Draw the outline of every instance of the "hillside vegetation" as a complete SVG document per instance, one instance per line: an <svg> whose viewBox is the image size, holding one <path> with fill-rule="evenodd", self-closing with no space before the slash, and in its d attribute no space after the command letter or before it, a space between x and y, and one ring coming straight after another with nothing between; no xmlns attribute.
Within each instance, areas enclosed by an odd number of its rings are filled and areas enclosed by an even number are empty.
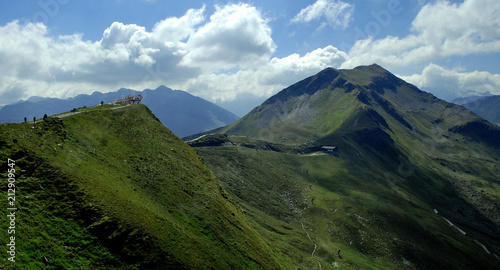
<svg viewBox="0 0 500 270"><path fill-rule="evenodd" d="M488 245L490 252L498 250L495 227L491 222L472 207L459 198L453 186L435 173L424 171L402 162L396 165L392 170L374 169L372 162L354 148L345 145L337 155L321 153L297 154L241 146L235 143L225 146L196 148L205 161L223 183L230 194L234 196L261 233L274 242L282 253L292 258L296 266L305 269L335 269L335 265L343 269L490 269L499 262L495 257L485 252L474 240ZM465 236L443 218L453 221L458 228L467 231ZM457 204L451 209L448 200L452 200ZM439 196L442 201L437 201L431 196ZM411 190L420 185L421 190ZM426 177L435 177L432 182ZM421 193L428 193L427 197Z"/></svg>
<svg viewBox="0 0 500 270"><path fill-rule="evenodd" d="M399 79L379 66L373 65L347 70L326 69L281 91L235 123L184 143L167 128L143 105L104 105L29 123L0 125L1 179L8 179L7 161L15 159L16 197L16 264L4 259L0 263L1 269L329 269L499 269L500 249L500 129L463 107L447 103ZM0 244L5 255L9 234L3 228L0 232ZM323 151L322 146L336 147L334 151ZM0 214L6 216L10 213L5 205ZM6 188L0 198L7 203Z"/></svg>
<svg viewBox="0 0 500 270"><path fill-rule="evenodd" d="M283 253L288 255L301 267L309 269L348 268L377 269L496 269L500 264L500 183L498 177L500 173L500 129L464 108L438 99L401 80L376 64L349 70L326 69L281 91L235 123L189 143L194 146L209 167L255 222L259 231L275 242ZM318 151L323 146L337 146L336 152L330 154Z"/></svg>
<svg viewBox="0 0 500 270"><path fill-rule="evenodd" d="M36 123L0 124L0 140L2 168L2 179L7 180L6 162L8 158L15 160L16 182L16 262L12 263L2 256L1 269L232 269L270 269L289 268L288 262L269 245L250 225L239 207L220 185L195 152L161 123L145 105L136 105L124 107L107 105L97 110L89 108L80 113L62 118L52 117ZM4 255L9 235L6 229L1 229L0 244ZM7 194L5 189L1 194L0 201L7 202ZM8 215L6 207L2 207L2 216ZM7 226L2 218L2 227Z"/></svg>

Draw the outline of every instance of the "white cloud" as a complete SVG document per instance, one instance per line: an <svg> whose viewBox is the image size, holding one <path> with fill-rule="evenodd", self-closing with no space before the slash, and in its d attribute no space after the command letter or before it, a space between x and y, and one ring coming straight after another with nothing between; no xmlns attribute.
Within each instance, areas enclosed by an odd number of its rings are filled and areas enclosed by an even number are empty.
<svg viewBox="0 0 500 270"><path fill-rule="evenodd" d="M115 22L103 32L102 40L95 42L85 41L80 34L53 37L49 36L46 26L40 23L30 23L24 24L14 21L0 27L0 79L3 83L0 87L0 99L6 104L35 95L51 97L66 97L97 90L105 92L124 87L134 87L141 89L148 87L155 87L162 83L173 85L199 74L199 69L177 66L185 54L183 41L195 31L195 26L203 21L203 9L190 10L181 18L169 18L160 22L149 32L142 26ZM182 29L176 32L170 31L175 28ZM163 72L157 72L160 66Z"/></svg>
<svg viewBox="0 0 500 270"><path fill-rule="evenodd" d="M318 0L313 4L308 6L300 11L290 22L297 23L310 22L316 20L324 19L325 20L320 27L327 25L334 27L340 27L343 29L347 28L352 19L354 9L353 5L341 1L331 0Z"/></svg>
<svg viewBox="0 0 500 270"><path fill-rule="evenodd" d="M461 72L458 70L449 70L434 64L430 64L425 67L421 74L416 74L409 76L398 76L422 89L427 90L439 97L448 100L458 97L462 97L470 95L487 94L487 93L500 95L500 75L483 71L465 72Z"/></svg>
<svg viewBox="0 0 500 270"><path fill-rule="evenodd" d="M230 4L223 6L217 6L213 15L207 21L204 15L205 7L188 10L182 17L170 17L155 24L151 31L147 31L143 26L115 22L103 31L102 39L96 42L83 40L83 35L78 34L55 37L50 36L46 26L40 23L31 23L21 24L17 20L0 27L0 66L0 100L6 104L35 95L63 98L83 93L90 93L96 90L104 92L126 87L141 89L165 84L171 87L179 87L184 85L187 80L196 78L203 73L207 77L209 72L220 72L229 69L249 69L266 65L276 48L268 22L256 8L246 4Z"/></svg>
<svg viewBox="0 0 500 270"><path fill-rule="evenodd" d="M246 94L250 94L260 97L267 97L278 92L287 86L316 73L328 67L338 67L347 59L347 54L331 46L317 49L302 56L297 54L293 54L283 58L273 58L264 65L257 69L240 70L233 74L204 74L190 80L182 87L192 93L195 93L210 101L219 102L231 101L237 97Z"/></svg>
<svg viewBox="0 0 500 270"><path fill-rule="evenodd" d="M205 7L199 9L190 9L185 15L180 18L175 17L171 17L161 21L155 24L152 31L157 39L163 42L174 42L183 41L193 34L196 30L196 26L204 22L205 18L204 16L205 8Z"/></svg>
<svg viewBox="0 0 500 270"><path fill-rule="evenodd" d="M453 4L448 1L440 1L425 5L420 11L412 23L411 34L403 38L390 36L377 40L372 37L357 41L349 52L350 58L342 67L349 68L364 64L377 63L386 67L407 66L413 64L451 56L460 56L481 53L500 52L500 3L496 0L466 0L460 4Z"/></svg>
<svg viewBox="0 0 500 270"><path fill-rule="evenodd" d="M283 58L273 58L263 72L263 84L279 84L284 87L303 79L308 76L311 76L325 68L330 67L339 68L342 63L346 61L348 57L346 53L330 45L324 48L319 48L304 55L293 54Z"/></svg>
<svg viewBox="0 0 500 270"><path fill-rule="evenodd" d="M103 32L102 40L95 42L85 41L80 34L55 37L49 36L46 26L40 23L28 23L23 25L17 20L0 27L0 79L3 83L0 87L0 97L3 103L9 103L35 95L58 97L66 97L81 93L89 93L96 90L105 91L115 90L121 87L134 87L140 89L165 84L173 86L199 75L200 71L199 66L183 66L179 63L184 59L191 60L210 61L219 57L224 53L229 53L228 58L223 58L218 66L231 67L230 63L235 62L234 67L248 63L255 63L269 58L275 47L270 35L271 30L255 8L244 5L231 5L217 8L217 12L201 27L197 27L205 22L204 8L188 10L184 16L168 18L157 23L149 33L143 26L115 22ZM221 50L212 50L205 42L217 41L216 46ZM224 27L225 22L230 25Z"/></svg>
<svg viewBox="0 0 500 270"><path fill-rule="evenodd" d="M259 10L247 4L231 4L216 7L215 11L209 18L205 18L205 7L188 10L183 16L167 18L159 22L149 31L139 25L116 22L103 31L102 39L96 42L87 41L79 34L55 37L50 36L45 25L29 23L23 25L16 21L0 26L0 100L4 103L9 103L35 95L58 97L67 97L98 90L104 92L126 87L137 89L154 88L161 84L191 92L212 101L227 102L243 96L267 97L297 81L314 74L327 67L347 68L375 62L387 68L406 66L449 56L500 51L500 10L500 2L488 0L480 2L487 4L485 9L479 1L467 0L460 5L442 1L426 4L418 14L412 24L412 34L405 37L388 37L378 40L372 37L356 42L348 54L332 46L317 49L303 55L293 54L283 57L272 57L277 47L272 38L269 23ZM490 92L499 94L499 75L486 72L465 73L455 70L448 70L435 65L429 65L419 74L403 77L420 87L438 89L436 93L444 95ZM321 19L338 26L344 26L351 18L353 7L340 1L318 1L304 9L293 19L298 23ZM459 89L454 92L444 89Z"/></svg>
<svg viewBox="0 0 500 270"><path fill-rule="evenodd" d="M216 6L216 11L210 18L210 22L204 25L193 34L189 39L186 46L187 53L181 64L186 66L199 67L209 71L216 71L222 69L228 69L241 67L246 68L256 67L268 61L270 56L274 53L276 46L271 36L271 29L267 24L267 22L256 8L245 4L231 4L224 6Z"/></svg>

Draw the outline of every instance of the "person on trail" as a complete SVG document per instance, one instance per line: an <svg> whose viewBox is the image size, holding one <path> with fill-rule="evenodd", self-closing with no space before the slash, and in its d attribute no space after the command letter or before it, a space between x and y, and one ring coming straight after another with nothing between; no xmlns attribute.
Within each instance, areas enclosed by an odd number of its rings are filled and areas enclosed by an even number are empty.
<svg viewBox="0 0 500 270"><path fill-rule="evenodd" d="M35 124L36 120L36 116L33 117L33 121Z"/></svg>
<svg viewBox="0 0 500 270"><path fill-rule="evenodd" d="M27 121L27 117L24 117L24 121L26 124Z"/></svg>

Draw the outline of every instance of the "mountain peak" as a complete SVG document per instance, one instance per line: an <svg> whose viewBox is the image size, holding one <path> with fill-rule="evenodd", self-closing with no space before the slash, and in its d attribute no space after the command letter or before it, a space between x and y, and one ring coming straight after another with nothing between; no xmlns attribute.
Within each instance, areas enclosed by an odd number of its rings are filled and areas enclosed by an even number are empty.
<svg viewBox="0 0 500 270"><path fill-rule="evenodd" d="M163 85L161 85L154 90L156 91L173 91L173 90Z"/></svg>
<svg viewBox="0 0 500 270"><path fill-rule="evenodd" d="M320 74L324 73L331 74L339 74L347 72L347 73L355 71L370 72L379 73L377 74L386 73L390 73L390 72L381 66L375 63L374 63L370 65L364 65L358 66L352 69L336 69L332 67L328 67L317 73L317 75Z"/></svg>
<svg viewBox="0 0 500 270"><path fill-rule="evenodd" d="M267 140L273 142L281 142L281 138L288 137L287 143L306 143L341 132L352 132L357 130L379 128L391 132L395 129L400 130L413 131L417 129L432 126L433 121L443 124L449 128L478 118L470 112L449 104L405 82L377 64L367 66L362 66L351 69L341 69L327 68L314 75L296 83L284 89L266 101L233 125L229 126L222 131L230 135L246 135L253 138ZM275 128L284 126L288 128Z"/></svg>
<svg viewBox="0 0 500 270"><path fill-rule="evenodd" d="M359 86L367 86L376 82L388 81L395 84L400 84L401 80L387 70L376 64L373 64L368 66L359 66L353 69L337 69L330 67L324 69L316 74L294 84L286 88L266 101L266 103L273 103L279 100L284 100L290 97L296 96L300 96L304 94L313 95L318 91L328 89L328 90L343 89L348 93Z"/></svg>
<svg viewBox="0 0 500 270"><path fill-rule="evenodd" d="M388 71L379 65L375 63L372 63L374 64L363 66L359 66L354 68L354 70L368 70L375 71L388 72Z"/></svg>
<svg viewBox="0 0 500 270"><path fill-rule="evenodd" d="M379 261L383 252L392 258L405 258L396 266L383 265L378 268L402 269L409 266L415 268L469 268L496 269L499 248L500 212L498 208L500 129L478 117L463 107L445 102L400 79L378 65L374 64L349 70L326 69L285 89L245 116L233 125L218 130L219 136L208 136L191 143L211 166L215 174L225 181L228 191L247 205L251 205L266 214L253 214L252 217L261 217L263 226L283 236L283 242L291 239L292 228L284 232L279 224L270 220L274 217L291 225L295 215L296 231L306 230L304 219L311 218L307 230L315 233L305 241L307 256L311 255L311 239L318 239L313 252L322 249L331 263L332 257L325 239L343 241L366 258L373 256ZM316 267L319 255L311 260L311 268ZM338 218L342 214L352 217L351 221ZM390 248L379 244L391 242L396 245ZM330 250L336 250L340 245L331 243ZM371 241L367 228L374 229ZM294 214L285 214L282 209L290 209ZM359 237L358 245L354 244L355 237ZM373 247L372 255L366 251ZM343 240L341 234L347 235Z"/></svg>

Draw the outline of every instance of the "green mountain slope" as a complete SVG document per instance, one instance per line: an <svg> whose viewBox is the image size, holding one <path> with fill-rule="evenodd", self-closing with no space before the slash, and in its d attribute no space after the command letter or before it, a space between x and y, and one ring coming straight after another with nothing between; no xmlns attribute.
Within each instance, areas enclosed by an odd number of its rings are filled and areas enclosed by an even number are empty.
<svg viewBox="0 0 500 270"><path fill-rule="evenodd" d="M359 67L351 70L341 70L327 69L285 89L268 100L234 124L221 129L219 133L249 137L271 142L314 147L325 145L345 145L370 155L369 159L377 169L381 166L387 169L403 160L442 174L447 171L432 165L455 163L462 167L465 174L474 171L484 172L491 183L498 183L497 179L491 171L498 168L498 148L500 148L500 129L488 123L470 111L460 106L445 102L399 79L386 70L377 65ZM493 220L500 220L500 212L493 206L484 211ZM490 185L487 197L492 200L488 204L500 198L498 192ZM484 201L479 202L474 198L477 209L485 208ZM445 177L455 181L457 177L446 174ZM472 169L474 165L486 166L486 168Z"/></svg>
<svg viewBox="0 0 500 270"><path fill-rule="evenodd" d="M386 121L395 121L411 130L415 128L408 121L412 120L419 121L424 116L449 121L446 126L455 126L474 119L478 120L478 117L460 107L445 102L434 97L399 79L378 65L360 67L350 70L336 70L332 68L328 68L285 89L269 99L235 123L224 128L218 132L230 135L242 135L274 142L282 142L285 137L288 143L305 143L331 134L336 131L342 131L366 128L367 121L358 125L357 120L367 120L373 124L369 127L379 126L389 129Z"/></svg>
<svg viewBox="0 0 500 270"><path fill-rule="evenodd" d="M327 69L281 91L235 123L217 131L228 136L212 135L190 142L222 182L230 194L234 196L255 222L258 230L276 243L283 253L289 255L296 264L308 269L323 269L339 267L373 269L496 269L500 264L500 208L500 183L498 177L500 173L500 130L466 109L438 99L401 80L376 64L349 70ZM321 146L337 146L335 154L320 153Z"/></svg>
<svg viewBox="0 0 500 270"><path fill-rule="evenodd" d="M0 142L3 180L7 181L7 162L9 158L15 160L15 178L17 215L15 233L16 252L15 263L8 261L5 255L8 241L7 222L2 217L0 239L3 253L0 268L5 269L251 269L271 269L288 268L288 262L279 254L250 226L241 210L224 190L196 153L169 130L143 105L113 107L108 105L59 119L52 117L38 123L0 124ZM1 215L8 215L6 188L0 198L5 203Z"/></svg>
<svg viewBox="0 0 500 270"><path fill-rule="evenodd" d="M414 176L406 178L394 173L370 172L349 164L352 160L330 155L298 155L234 146L227 146L214 149L206 147L196 149L223 182L229 193L235 197L261 234L272 240L282 253L291 258L296 268L309 269L333 269L338 266L348 269L491 269L499 262L475 243L475 238L493 252L489 239L470 235L474 225L458 222L454 213L437 204L438 214L433 211L433 207L420 196L409 191L404 181L417 181L422 180ZM466 231L468 235L463 235L459 230L449 225L443 218L450 220L460 229ZM475 211L475 215L478 222L487 220ZM454 195L449 185L448 192L440 196ZM496 237L492 232L488 237Z"/></svg>

